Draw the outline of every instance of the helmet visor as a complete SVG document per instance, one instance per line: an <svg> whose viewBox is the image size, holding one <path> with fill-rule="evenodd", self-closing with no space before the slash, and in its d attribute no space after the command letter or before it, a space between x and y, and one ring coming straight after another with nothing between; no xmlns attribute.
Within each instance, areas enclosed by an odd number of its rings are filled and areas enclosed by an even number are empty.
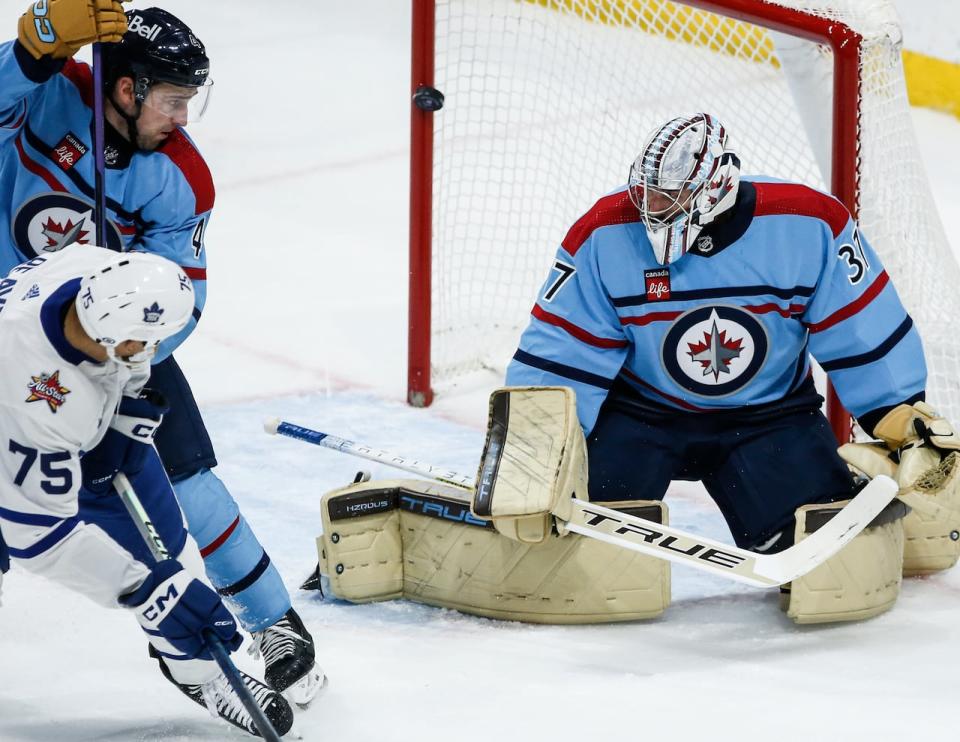
<svg viewBox="0 0 960 742"><path fill-rule="evenodd" d="M144 106L174 120L179 125L196 122L201 120L208 106L213 82L209 77L202 86L194 87L179 86L168 83L157 83L151 87L143 102Z"/></svg>

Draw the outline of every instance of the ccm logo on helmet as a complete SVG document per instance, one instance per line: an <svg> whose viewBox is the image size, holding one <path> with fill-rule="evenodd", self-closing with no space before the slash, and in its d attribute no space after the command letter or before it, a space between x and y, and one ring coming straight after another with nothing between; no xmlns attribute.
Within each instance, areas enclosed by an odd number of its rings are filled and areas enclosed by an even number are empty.
<svg viewBox="0 0 960 742"><path fill-rule="evenodd" d="M159 34L161 29L160 24L150 25L144 24L142 16L134 15L128 22L128 31L141 36L149 40L154 41Z"/></svg>

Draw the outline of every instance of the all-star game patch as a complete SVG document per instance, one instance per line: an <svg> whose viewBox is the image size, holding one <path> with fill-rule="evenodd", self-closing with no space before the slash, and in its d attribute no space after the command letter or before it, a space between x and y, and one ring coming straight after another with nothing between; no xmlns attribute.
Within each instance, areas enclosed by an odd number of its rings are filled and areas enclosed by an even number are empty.
<svg viewBox="0 0 960 742"><path fill-rule="evenodd" d="M740 390L756 377L768 355L769 342L765 328L751 313L739 307L722 305L713 305L697 308L678 317L664 336L661 352L663 367L672 379L683 388L697 395L713 397L727 396Z"/></svg>
<svg viewBox="0 0 960 742"><path fill-rule="evenodd" d="M45 401L48 405L51 412L56 413L60 406L64 404L66 395L71 391L61 385L59 379L59 369L51 374L41 373L37 376L31 376L32 382L26 386L30 391L30 396L24 401L28 402Z"/></svg>

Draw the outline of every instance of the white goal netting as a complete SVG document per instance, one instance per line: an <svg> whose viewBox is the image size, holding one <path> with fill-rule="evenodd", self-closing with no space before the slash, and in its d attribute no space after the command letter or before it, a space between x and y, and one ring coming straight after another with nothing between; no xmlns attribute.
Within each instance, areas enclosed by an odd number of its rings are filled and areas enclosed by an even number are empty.
<svg viewBox="0 0 960 742"><path fill-rule="evenodd" d="M830 48L664 0L437 0L435 86L446 95L445 107L434 115L432 354L433 383L439 388L470 371L487 367L501 372L511 356L556 248L573 222L602 195L622 184L647 132L671 117L700 110L716 114L728 128L747 174L766 174L830 190L832 55ZM960 343L953 337L952 322L960 313L956 292L960 271L944 237L917 150L905 89L897 18L887 0L757 0L756 5L783 6L840 21L862 35L857 207L863 231L877 249L924 338L931 375L928 399L960 422ZM857 101L849 101L849 115L856 115Z"/></svg>

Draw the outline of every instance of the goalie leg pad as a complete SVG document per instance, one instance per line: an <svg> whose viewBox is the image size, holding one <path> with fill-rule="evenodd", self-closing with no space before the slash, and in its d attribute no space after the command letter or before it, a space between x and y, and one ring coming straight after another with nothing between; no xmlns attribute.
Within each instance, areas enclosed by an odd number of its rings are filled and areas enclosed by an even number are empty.
<svg viewBox="0 0 960 742"><path fill-rule="evenodd" d="M474 517L463 489L417 480L394 480L354 484L323 496L323 534L319 539L321 571L328 576L333 594L354 603L400 597L491 618L541 623L576 624L646 619L660 615L670 602L670 563L573 534L563 537L551 533L539 544L524 544L500 534L491 522ZM665 523L668 513L662 502L605 503L605 505Z"/></svg>
<svg viewBox="0 0 960 742"><path fill-rule="evenodd" d="M905 576L928 574L953 567L960 556L960 460L960 455L954 452L949 455L936 467L925 473L899 496L912 509L904 521L905 542L903 572Z"/></svg>
<svg viewBox="0 0 960 742"><path fill-rule="evenodd" d="M887 611L893 606L899 595L902 571L904 517L909 509L895 498L873 522L836 554L807 574L793 581L784 593L786 614L798 624L839 622L865 619ZM807 505L796 510L795 538L797 542L817 529L849 501L835 503Z"/></svg>
<svg viewBox="0 0 960 742"><path fill-rule="evenodd" d="M497 530L512 539L525 543L540 543L546 540L551 531L553 513L566 520L571 516L571 497L587 498L587 469L585 439L577 417L575 396L572 389L565 387L507 387L491 393L488 430L480 465L472 508L475 517L492 520Z"/></svg>

